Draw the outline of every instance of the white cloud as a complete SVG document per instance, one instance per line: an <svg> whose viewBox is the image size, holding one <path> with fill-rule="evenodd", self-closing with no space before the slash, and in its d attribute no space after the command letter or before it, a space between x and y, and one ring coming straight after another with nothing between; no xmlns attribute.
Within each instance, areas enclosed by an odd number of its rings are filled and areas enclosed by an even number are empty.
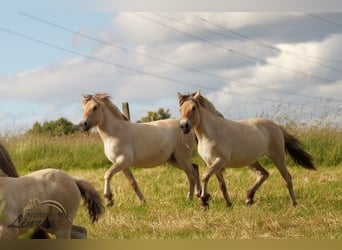
<svg viewBox="0 0 342 250"><path fill-rule="evenodd" d="M339 31L326 33L316 40L300 38L297 43L290 39L275 43L271 27L275 28L279 25L292 28L289 33L293 34L297 29L302 33L301 22L296 26L287 25L287 23L293 24L293 19L300 21L306 16L302 14L256 13L193 13L214 23L242 32L249 32L254 29L259 30L263 37L257 37L264 43L269 43L282 51L266 49L251 41L245 42L198 29L197 27L184 25L178 22L190 23L217 32L225 32L208 23L202 23L197 19L185 13L167 13L163 14L179 21L166 20L150 13L141 13L207 40L220 46L219 48L146 20L132 13L119 13L112 22L110 29L98 31L100 37L108 42L160 59L154 60L107 45L93 42L93 49L90 54L93 59L79 57L75 55L71 58L39 68L0 77L0 96L2 100L10 100L19 99L45 106L44 111L40 116L49 119L58 116L65 116L75 121L81 116L80 95L100 91L110 92L114 103L120 107L122 102L127 101L131 103L132 120L137 120L149 110L156 110L160 107L170 108L173 117L179 117L176 96L177 92L191 92L199 89L225 114L235 118L252 116L270 110L271 105L277 105L282 102L289 103L304 103L313 100L269 90L264 88L274 88L291 92L322 97L341 99L342 88L340 72L312 63L313 59L308 60L308 56L318 58L341 58L342 54L340 47L342 36ZM76 37L69 42L76 47L81 46L84 38ZM342 69L341 64L318 60L322 64ZM330 83L311 77L315 75L334 80ZM185 67L203 71L200 73L185 69ZM93 33L85 27L82 32ZM247 57L249 56L262 59L258 61ZM274 102L268 102L264 100L273 98ZM321 30L317 30L315 36L319 36ZM203 72L218 75L213 77ZM1 112L0 116L4 117L7 113ZM138 72L150 73L156 77ZM281 35L286 36L286 28ZM166 65L160 60L170 62ZM176 79L175 82L164 79ZM301 72L309 77L294 72ZM264 33L267 27L269 33ZM27 113L33 112L27 109Z"/></svg>

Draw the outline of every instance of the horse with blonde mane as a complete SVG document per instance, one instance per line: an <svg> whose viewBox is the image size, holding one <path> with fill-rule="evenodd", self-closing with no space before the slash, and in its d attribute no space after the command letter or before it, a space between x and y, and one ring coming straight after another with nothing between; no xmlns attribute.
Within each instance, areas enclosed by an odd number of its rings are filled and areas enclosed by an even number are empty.
<svg viewBox="0 0 342 250"><path fill-rule="evenodd" d="M0 239L13 239L33 228L33 238L49 238L49 234L54 235L57 239L80 238L87 238L87 230L83 227L73 225L73 221L76 215L82 197L88 210L89 216L93 222L97 221L104 211L101 196L87 180L74 178L62 171L55 169L45 169L33 172L27 175L19 177L15 167L5 147L0 142Z"/></svg>
<svg viewBox="0 0 342 250"><path fill-rule="evenodd" d="M285 128L267 119L249 119L238 121L234 121L228 120L218 113L213 105L198 92L188 95L184 95L178 94L181 117L179 124L184 133L187 134L193 129L198 139L198 152L207 164L209 168L203 173L202 178L203 185L201 195L202 204L205 209L209 208L208 200L210 196L207 190L208 181L213 174L217 175L222 193L228 207L232 205L222 174L223 170L228 167L233 168L247 166L258 175L256 182L248 189L245 203L249 205L253 204L255 192L269 176L268 171L262 167L258 161L261 156L265 155L269 157L278 169L286 183L293 205L296 207L297 203L293 189L292 178L285 165L285 152L288 153L295 162L305 168L311 170L315 169L311 156L304 150L300 141L288 133Z"/></svg>
<svg viewBox="0 0 342 250"><path fill-rule="evenodd" d="M113 206L113 196L110 184L112 176L120 171L124 173L141 202L146 201L133 175L129 169L132 165L139 167L146 168L155 167L168 162L185 172L187 176L189 184L188 199L193 199L195 186L198 197L201 189L198 169L197 165L191 163L192 152L195 141L195 135L191 132L185 135L179 130L178 120L174 119L168 119L144 123L131 123L110 100L110 96L105 93L98 93L94 95L83 95L83 118L80 124L85 132L96 126L104 145L105 155L113 164L106 172L104 176L105 181L104 186L104 195L107 200L107 206Z"/></svg>

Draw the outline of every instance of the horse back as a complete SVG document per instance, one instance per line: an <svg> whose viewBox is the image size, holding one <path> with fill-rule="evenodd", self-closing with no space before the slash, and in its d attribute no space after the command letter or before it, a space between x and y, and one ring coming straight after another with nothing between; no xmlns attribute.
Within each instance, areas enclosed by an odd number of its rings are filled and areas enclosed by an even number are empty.
<svg viewBox="0 0 342 250"><path fill-rule="evenodd" d="M281 147L284 142L282 133L280 127L272 121L267 119L257 118L255 119L249 119L237 121L226 121L226 128L216 144L218 148L217 152L223 157L227 157L227 161L230 162L230 167L240 167L254 163L257 159L263 155L269 155L271 150Z"/></svg>
<svg viewBox="0 0 342 250"><path fill-rule="evenodd" d="M260 142L259 146L266 149L264 149L264 154L268 154L270 152L268 152L270 148L280 147L285 144L284 143L284 137L280 126L273 121L268 119L260 118L257 118L253 119L249 119L240 121L241 124L245 124L252 138L256 141L258 140Z"/></svg>

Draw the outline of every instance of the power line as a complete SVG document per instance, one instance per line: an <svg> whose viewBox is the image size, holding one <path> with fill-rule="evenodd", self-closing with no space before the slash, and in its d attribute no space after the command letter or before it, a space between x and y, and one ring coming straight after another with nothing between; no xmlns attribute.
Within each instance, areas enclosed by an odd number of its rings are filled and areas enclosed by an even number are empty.
<svg viewBox="0 0 342 250"><path fill-rule="evenodd" d="M117 45L113 43L96 38L71 29L66 27L37 17L23 12L19 12L19 14L43 23L65 31L81 36L85 38L105 45L110 46L114 48L123 50L127 52L153 60L176 67L186 70L198 73L218 79L233 82L242 84L250 86L257 88L281 93L289 95L294 95L302 97L317 99L322 99L320 97L302 94L289 91L282 90L274 88L261 86L256 84L254 84L239 80L235 80L215 74L182 65L164 60L156 57L150 56L144 53L138 52L134 50L121 46ZM330 99L333 101L338 101L342 102L342 100L338 100Z"/></svg>
<svg viewBox="0 0 342 250"><path fill-rule="evenodd" d="M225 47L219 44L212 42L208 40L184 31L174 27L166 24L154 19L138 13L134 13L134 14L152 22L156 23L162 26L172 30L176 31L185 35L189 37L193 38L217 48L225 50L227 52L239 55L242 57L261 63L268 64L281 69L300 75L316 79L323 81L333 82L333 80L320 76L310 74L300 71L285 67L284 66L273 63L271 63L264 59L261 59L257 57L246 54L242 52L237 51L230 48Z"/></svg>
<svg viewBox="0 0 342 250"><path fill-rule="evenodd" d="M22 38L53 48L59 50L72 54L94 61L109 65L114 66L118 68L136 73L142 74L157 78L163 80L193 87L200 88L213 91L218 91L219 89L199 85L176 79L159 75L154 73L144 71L130 67L115 63L102 59L79 52L56 45L39 39L34 38L30 36L17 32L1 27L0 26L0 30L9 34ZM225 94L232 95L240 96L246 98L250 98L268 102L279 103L279 100L270 99L268 98L258 97L240 94L235 92L222 90ZM280 102L283 104L299 106L309 106L316 107L316 105L310 105L309 103L303 104L288 102Z"/></svg>
<svg viewBox="0 0 342 250"><path fill-rule="evenodd" d="M322 17L316 14L311 13L307 13L307 15L319 20L327 23L332 24L339 27L342 27L342 24L338 23Z"/></svg>
<svg viewBox="0 0 342 250"><path fill-rule="evenodd" d="M309 61L315 63L316 63L322 67L330 69L335 71L342 72L342 70L322 63L321 61L338 62L342 62L342 61L335 59L325 58L312 56L310 55L304 55L296 53L292 51L281 49L272 45L256 39L252 38L251 37L236 31L223 26L213 22L205 18L190 13L187 15L189 15L203 22L207 23L220 29L224 31L227 31L239 37L238 39L245 42L252 43L259 46L279 52L292 56L299 58L302 60ZM222 33L220 33L221 35L226 36L226 34Z"/></svg>

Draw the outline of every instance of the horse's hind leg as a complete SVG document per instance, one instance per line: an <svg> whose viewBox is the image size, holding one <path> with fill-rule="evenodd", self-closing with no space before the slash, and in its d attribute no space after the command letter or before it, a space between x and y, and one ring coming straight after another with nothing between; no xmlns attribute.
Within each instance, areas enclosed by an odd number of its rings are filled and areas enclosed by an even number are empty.
<svg viewBox="0 0 342 250"><path fill-rule="evenodd" d="M297 205L297 203L293 188L292 179L292 177L287 169L284 161L280 161L278 162L277 160L273 160L273 161L275 164L281 175L285 181L286 182L286 186L289 192L291 200L292 200L292 205L295 206Z"/></svg>
<svg viewBox="0 0 342 250"><path fill-rule="evenodd" d="M219 186L223 196L226 201L226 203L227 207L231 207L232 205L232 203L228 194L227 188L226 185L222 172L220 172L215 174L219 183Z"/></svg>
<svg viewBox="0 0 342 250"><path fill-rule="evenodd" d="M193 168L195 172L195 182L196 192L196 196L199 197L201 196L201 185L199 175L199 166L197 164L193 163L192 164Z"/></svg>
<svg viewBox="0 0 342 250"><path fill-rule="evenodd" d="M127 168L128 169L124 169L123 172L130 183L133 189L141 202L145 202L145 200L144 196L141 191L131 171Z"/></svg>
<svg viewBox="0 0 342 250"><path fill-rule="evenodd" d="M255 162L255 163L249 166L249 169L256 173L258 177L254 184L249 188L247 192L247 196L246 201L245 200L246 205L252 205L254 201L253 201L255 193L257 190L263 183L268 177L269 175L268 171L263 168L258 162Z"/></svg>
<svg viewBox="0 0 342 250"><path fill-rule="evenodd" d="M188 200L193 200L194 193L195 187L196 185L197 191L197 195L198 197L201 190L198 167L196 164L192 164L190 160L181 158L178 154L177 156L176 154L175 159L170 160L169 163L175 167L184 171L185 172L188 179L189 185L188 195L187 196Z"/></svg>
<svg viewBox="0 0 342 250"><path fill-rule="evenodd" d="M196 181L196 170L197 169L193 168L193 165L189 165L192 167L189 167L183 168L187 176L189 184L189 189L188 194L187 196L188 200L193 200L194 192ZM198 181L199 183L199 175L197 175Z"/></svg>

